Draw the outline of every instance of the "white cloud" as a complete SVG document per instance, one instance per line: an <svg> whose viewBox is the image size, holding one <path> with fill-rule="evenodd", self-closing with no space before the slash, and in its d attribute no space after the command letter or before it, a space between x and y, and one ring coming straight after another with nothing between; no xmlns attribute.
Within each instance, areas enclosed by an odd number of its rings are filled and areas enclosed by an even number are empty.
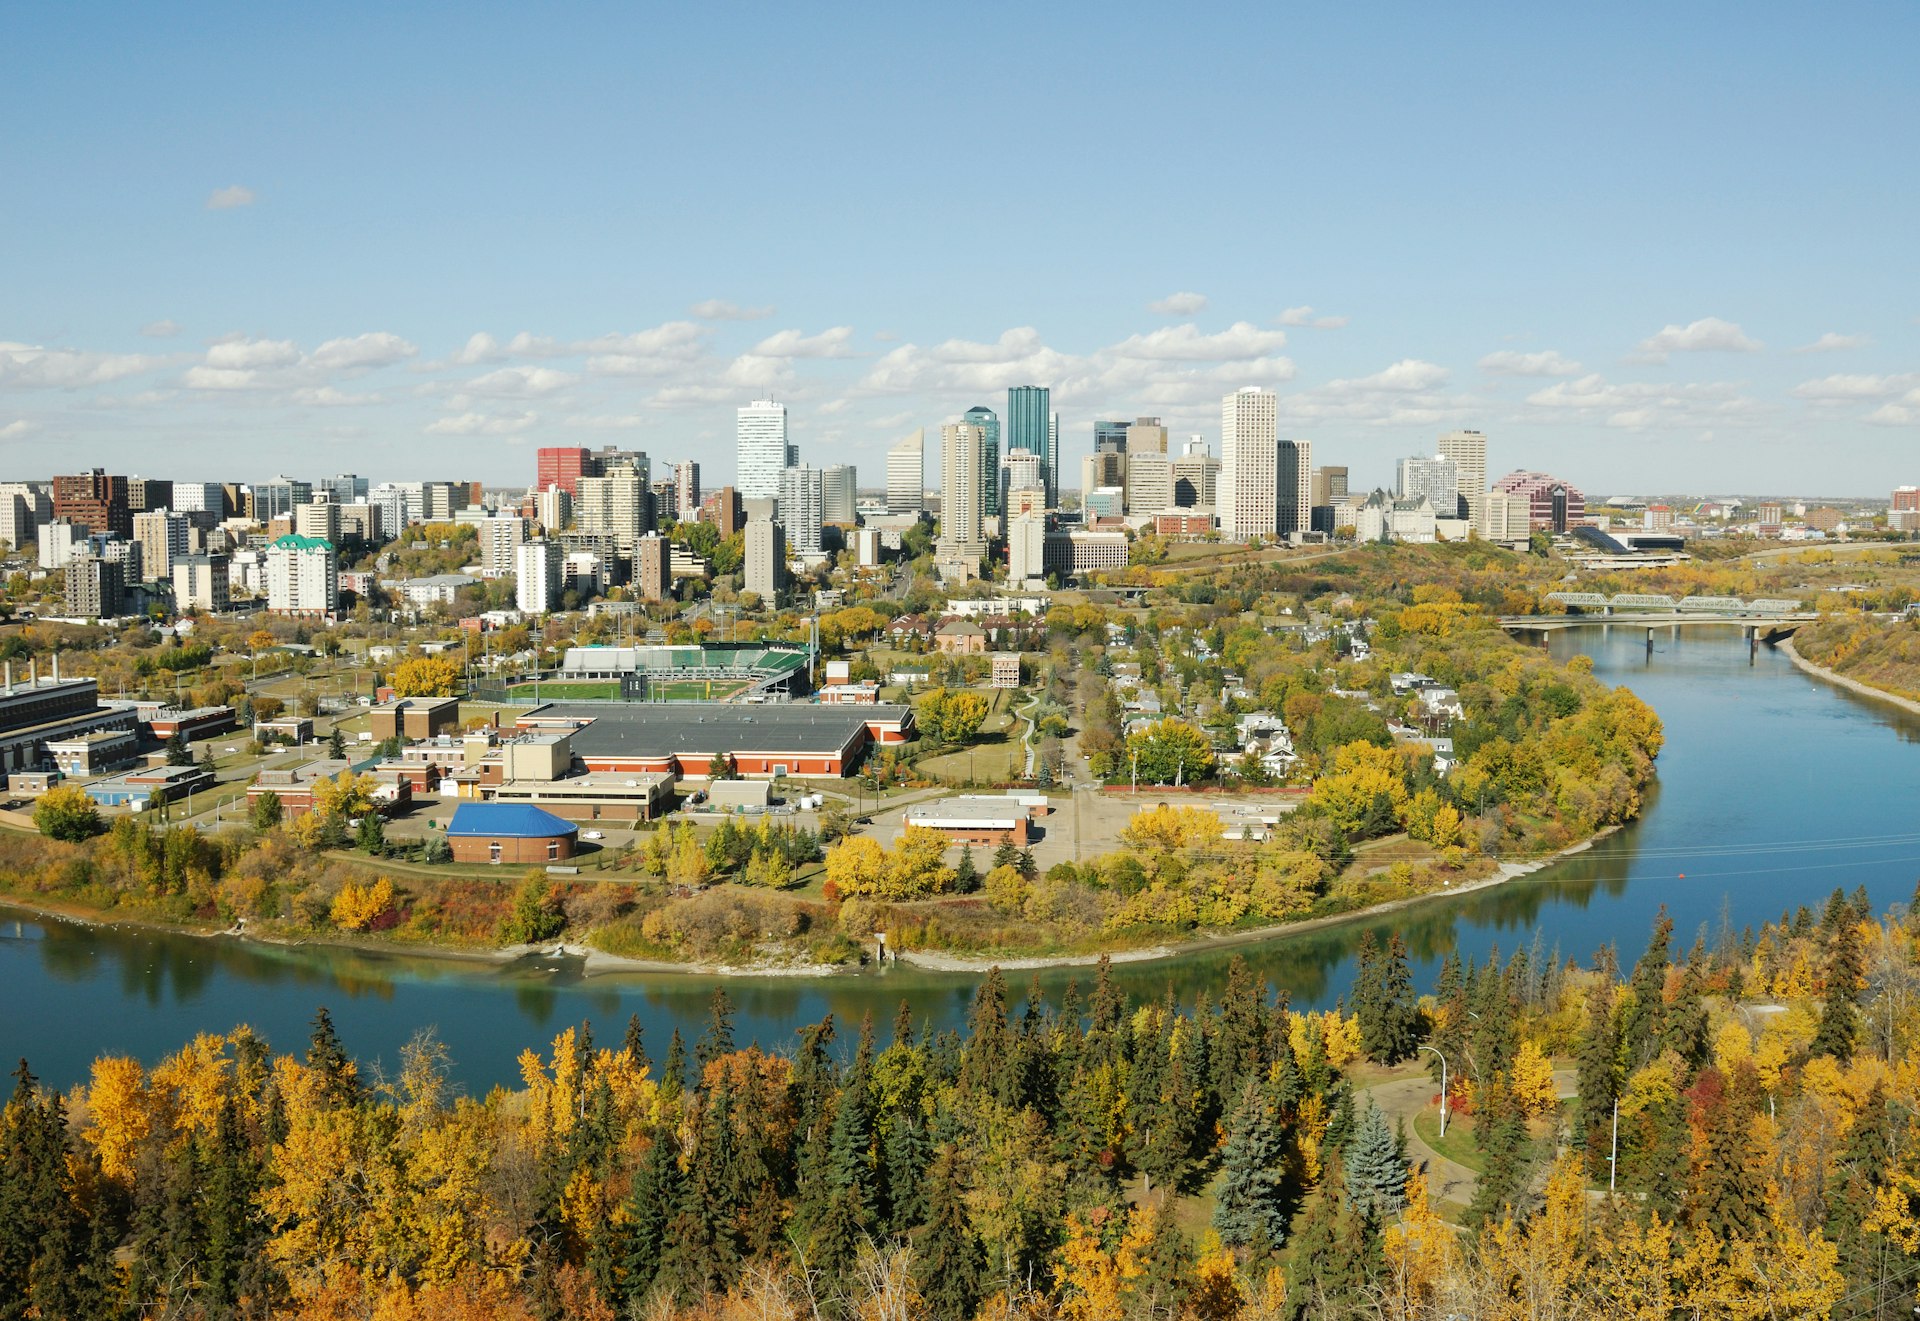
<svg viewBox="0 0 1920 1321"><path fill-rule="evenodd" d="M180 324L169 319L163 319L148 323L140 328L139 334L149 338L169 338L179 335L183 328Z"/></svg>
<svg viewBox="0 0 1920 1321"><path fill-rule="evenodd" d="M774 314L775 308L771 306L757 307L742 306L726 300L711 299L695 303L689 309L689 314L697 319L712 321L746 321L766 319Z"/></svg>
<svg viewBox="0 0 1920 1321"><path fill-rule="evenodd" d="M244 390L262 387L269 383L262 378L262 373L254 369L196 366L189 369L182 377L182 384L191 390L216 391Z"/></svg>
<svg viewBox="0 0 1920 1321"><path fill-rule="evenodd" d="M650 424L652 420L636 414L621 415L579 415L565 419L565 425L571 428L601 431L631 431Z"/></svg>
<svg viewBox="0 0 1920 1321"><path fill-rule="evenodd" d="M163 359L149 355L113 354L49 348L21 343L0 342L0 387L69 389L109 382L151 370L163 364Z"/></svg>
<svg viewBox="0 0 1920 1321"><path fill-rule="evenodd" d="M586 365L589 371L604 375L663 375L696 361L704 354L708 331L692 322L679 321L632 333L604 335L576 345L576 350L588 354Z"/></svg>
<svg viewBox="0 0 1920 1321"><path fill-rule="evenodd" d="M386 332L371 332L352 337L338 338L324 342L310 355L309 362L315 367L327 370L369 370L394 364L417 356L417 347L399 336Z"/></svg>
<svg viewBox="0 0 1920 1321"><path fill-rule="evenodd" d="M1577 375L1580 371L1580 364L1553 350L1528 353L1503 349L1487 355L1479 361L1479 367L1491 375L1525 377L1556 377Z"/></svg>
<svg viewBox="0 0 1920 1321"><path fill-rule="evenodd" d="M530 412L489 416L470 411L458 415L439 419L425 427L426 434L448 436L501 436L518 434L531 428L537 420L537 415Z"/></svg>
<svg viewBox="0 0 1920 1321"><path fill-rule="evenodd" d="M1326 388L1329 392L1361 393L1375 391L1402 392L1420 392L1430 390L1444 384L1450 376L1448 369L1418 359L1403 359L1378 372L1363 378L1333 380Z"/></svg>
<svg viewBox="0 0 1920 1321"><path fill-rule="evenodd" d="M257 198L252 189L242 185L234 184L214 191L206 200L205 207L210 210L223 210L251 206Z"/></svg>
<svg viewBox="0 0 1920 1321"><path fill-rule="evenodd" d="M1193 323L1158 329L1145 335L1133 335L1109 350L1115 357L1167 361L1234 361L1255 359L1272 354L1285 346L1288 336L1282 331L1263 331L1243 320L1216 334L1202 334Z"/></svg>
<svg viewBox="0 0 1920 1321"><path fill-rule="evenodd" d="M1280 326L1325 329L1336 329L1345 327L1350 319L1344 316L1315 316L1312 306L1301 305L1284 310L1275 320Z"/></svg>
<svg viewBox="0 0 1920 1321"><path fill-rule="evenodd" d="M1746 334L1738 324L1710 316L1683 326L1669 324L1656 334L1641 342L1636 351L1636 356L1644 361L1663 362L1673 352L1757 352L1764 346Z"/></svg>
<svg viewBox="0 0 1920 1321"><path fill-rule="evenodd" d="M868 424L875 429L890 433L913 424L917 415L911 411L902 411L875 418Z"/></svg>
<svg viewBox="0 0 1920 1321"><path fill-rule="evenodd" d="M1883 398L1898 394L1920 382L1920 376L1908 374L1882 376L1841 374L1804 382L1790 391L1795 397L1815 401L1850 401Z"/></svg>
<svg viewBox="0 0 1920 1321"><path fill-rule="evenodd" d="M1863 334L1844 334L1830 331L1822 334L1813 342L1795 348L1790 351L1797 354L1810 354L1849 350L1867 346L1872 342L1870 336Z"/></svg>
<svg viewBox="0 0 1920 1321"><path fill-rule="evenodd" d="M1766 411L1764 405L1743 395L1738 384L1723 382L1680 384L1635 382L1613 383L1594 373L1575 380L1558 382L1526 397L1530 406L1599 418L1608 426L1637 430L1655 427L1693 427L1710 420L1737 423Z"/></svg>
<svg viewBox="0 0 1920 1321"><path fill-rule="evenodd" d="M288 366L301 361L301 351L294 342L287 340L259 340L242 337L235 337L215 343L207 351L204 362L207 367L222 370L273 368Z"/></svg>
<svg viewBox="0 0 1920 1321"><path fill-rule="evenodd" d="M33 424L23 419L17 419L4 425L0 425L0 441L23 439L29 432L35 429Z"/></svg>
<svg viewBox="0 0 1920 1321"><path fill-rule="evenodd" d="M739 402L739 390L730 387L697 385L683 385L661 388L648 400L653 407L668 408L705 407Z"/></svg>
<svg viewBox="0 0 1920 1321"><path fill-rule="evenodd" d="M842 326L831 328L811 337L798 330L784 330L766 338L749 350L749 356L792 359L799 358L836 358L852 356L849 347L854 334L851 327Z"/></svg>
<svg viewBox="0 0 1920 1321"><path fill-rule="evenodd" d="M345 407L374 405L386 402L384 396L377 394L349 394L331 386L300 387L289 394L289 401L297 405L315 407Z"/></svg>
<svg viewBox="0 0 1920 1321"><path fill-rule="evenodd" d="M1155 314L1171 316L1194 316L1206 309L1209 301L1206 295L1193 292L1177 292L1165 298L1148 303L1148 309Z"/></svg>
<svg viewBox="0 0 1920 1321"><path fill-rule="evenodd" d="M577 374L544 367L509 367L495 370L466 382L464 390L495 397L526 397L550 394L573 384L580 379Z"/></svg>
<svg viewBox="0 0 1920 1321"><path fill-rule="evenodd" d="M885 354L861 382L861 389L873 393L903 393L923 391L965 394L999 390L1018 384L1053 382L1056 389L1077 365L1074 360L1045 346L1034 327L1008 329L993 343L952 339L926 350L908 343Z"/></svg>
<svg viewBox="0 0 1920 1321"><path fill-rule="evenodd" d="M448 363L455 365L471 365L498 360L504 355L499 342L488 332L477 332L470 337L465 346L448 357Z"/></svg>

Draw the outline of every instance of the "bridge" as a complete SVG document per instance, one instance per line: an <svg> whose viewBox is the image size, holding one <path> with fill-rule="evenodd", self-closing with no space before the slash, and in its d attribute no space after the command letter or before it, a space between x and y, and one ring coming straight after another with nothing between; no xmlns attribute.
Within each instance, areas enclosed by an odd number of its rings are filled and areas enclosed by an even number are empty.
<svg viewBox="0 0 1920 1321"><path fill-rule="evenodd" d="M1622 593L1609 596L1598 593L1559 591L1548 594L1547 601L1565 607L1567 614L1501 617L1500 625L1509 631L1544 634L1568 628L1600 625L1645 628L1649 651L1657 628L1675 630L1687 626L1735 624L1743 627L1751 651L1761 642L1771 644L1790 636L1802 624L1817 619L1817 613L1803 610L1799 599L1758 599L1748 602L1735 597L1696 596L1679 598L1653 593Z"/></svg>
<svg viewBox="0 0 1920 1321"><path fill-rule="evenodd" d="M1500 626L1508 631L1546 633L1570 628L1595 626L1643 627L1649 630L1705 625L1742 625L1750 631L1762 629L1762 640L1777 639L1818 618L1815 612L1777 612L1764 614L1724 615L1676 612L1621 615L1544 615L1504 616L1499 619Z"/></svg>

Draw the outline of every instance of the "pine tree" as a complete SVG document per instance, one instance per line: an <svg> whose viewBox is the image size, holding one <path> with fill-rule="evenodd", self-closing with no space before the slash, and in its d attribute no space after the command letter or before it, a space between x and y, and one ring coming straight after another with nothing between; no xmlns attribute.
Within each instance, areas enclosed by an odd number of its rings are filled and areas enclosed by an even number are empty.
<svg viewBox="0 0 1920 1321"><path fill-rule="evenodd" d="M889 1121L882 1151L885 1194L885 1223L890 1232L901 1236L921 1222L926 1213L925 1181L929 1147L925 1125L918 1123L904 1108L895 1112Z"/></svg>
<svg viewBox="0 0 1920 1321"><path fill-rule="evenodd" d="M1673 924L1663 905L1659 911L1648 947L1636 965L1629 983L1631 998L1621 1014L1619 1027L1620 1045L1629 1073L1645 1066L1658 1054L1665 1031L1664 991L1668 967Z"/></svg>
<svg viewBox="0 0 1920 1321"><path fill-rule="evenodd" d="M920 1293L935 1321L972 1321L982 1293L985 1254L973 1228L964 1198L965 1190L959 1158L952 1147L942 1147L929 1168L927 1180L927 1226L914 1259Z"/></svg>
<svg viewBox="0 0 1920 1321"><path fill-rule="evenodd" d="M345 1051L334 1028L328 1008L321 1006L316 1011L309 1048L306 1058L308 1065L318 1072L322 1079L322 1093L330 1103L340 1106L353 1105L359 1090L357 1066Z"/></svg>
<svg viewBox="0 0 1920 1321"><path fill-rule="evenodd" d="M1825 991L1815 1035L1809 1049L1811 1055L1830 1055L1844 1063L1850 1060L1856 1047L1860 1030L1860 987L1865 971L1865 960L1858 928L1851 919L1851 911L1843 906L1843 912L1829 938Z"/></svg>
<svg viewBox="0 0 1920 1321"><path fill-rule="evenodd" d="M192 760L189 745L183 730L176 728L174 733L166 742L166 765L171 766L188 766Z"/></svg>
<svg viewBox="0 0 1920 1321"><path fill-rule="evenodd" d="M1750 1237L1764 1213L1765 1184L1760 1175L1748 1166L1748 1122L1752 1116L1734 1102L1718 1069L1707 1068L1688 1094L1705 1140L1705 1159L1693 1177L1689 1208L1695 1223L1719 1242Z"/></svg>
<svg viewBox="0 0 1920 1321"><path fill-rule="evenodd" d="M1383 968L1382 984L1385 1019L1383 1026L1385 1054L1380 1057L1385 1063L1393 1064L1409 1058L1415 1053L1420 1033L1419 1010L1410 972L1408 948L1401 934L1396 931L1390 936Z"/></svg>
<svg viewBox="0 0 1920 1321"><path fill-rule="evenodd" d="M1284 1175L1285 1147L1283 1126L1256 1082L1247 1082L1222 1155L1223 1178L1212 1221L1223 1243L1236 1247L1248 1247L1261 1254L1274 1250L1284 1241L1286 1226Z"/></svg>
<svg viewBox="0 0 1920 1321"><path fill-rule="evenodd" d="M630 1014L623 1040L623 1048L630 1058L635 1069L641 1072L650 1072L652 1064L644 1045L644 1029L637 1014Z"/></svg>
<svg viewBox="0 0 1920 1321"><path fill-rule="evenodd" d="M733 1006L723 987L716 987L710 1000L707 1025L695 1048L695 1061L704 1069L706 1065L735 1051L735 1044L732 1028Z"/></svg>
<svg viewBox="0 0 1920 1321"><path fill-rule="evenodd" d="M1344 1162L1347 1190L1351 1199L1369 1209L1377 1219L1393 1214L1405 1205L1409 1166L1401 1143L1378 1108L1369 1103L1346 1147Z"/></svg>
<svg viewBox="0 0 1920 1321"><path fill-rule="evenodd" d="M1305 1316L1330 1318L1361 1315L1373 1277L1382 1268L1377 1218L1350 1196L1338 1161L1330 1166L1322 1186L1303 1214L1290 1258L1288 1274L1289 1294L1299 1299Z"/></svg>
<svg viewBox="0 0 1920 1321"><path fill-rule="evenodd" d="M346 758L347 752L343 732L336 724L330 734L328 746L328 754L331 759L342 760Z"/></svg>
<svg viewBox="0 0 1920 1321"><path fill-rule="evenodd" d="M672 1100L682 1095L686 1079L687 1058L683 1040L677 1025L671 1032L668 1052L664 1063L661 1085L663 1099Z"/></svg>
<svg viewBox="0 0 1920 1321"><path fill-rule="evenodd" d="M955 869L953 887L956 892L964 894L971 893L979 888L979 873L972 855L971 846L966 846L963 850L962 856Z"/></svg>
<svg viewBox="0 0 1920 1321"><path fill-rule="evenodd" d="M238 1301L245 1268L262 1238L253 1199L257 1189L257 1170L242 1129L240 1115L232 1094L224 1097L211 1143L202 1162L200 1218L205 1226L205 1251L201 1271L204 1302L215 1315Z"/></svg>
<svg viewBox="0 0 1920 1321"><path fill-rule="evenodd" d="M1525 1184L1529 1164L1528 1141L1523 1112L1509 1087L1505 1075L1496 1075L1483 1092L1480 1108L1475 1112L1476 1138L1486 1162L1467 1213L1467 1223L1476 1227L1500 1218L1516 1202Z"/></svg>
<svg viewBox="0 0 1920 1321"><path fill-rule="evenodd" d="M656 1130L635 1177L625 1207L627 1223L619 1288L622 1301L643 1299L658 1274L666 1247L666 1235L682 1196L682 1178L678 1161L678 1145L670 1129L663 1127Z"/></svg>
<svg viewBox="0 0 1920 1321"><path fill-rule="evenodd" d="M1371 1057L1382 1062L1385 1048L1385 997L1383 968L1378 944L1371 929L1362 932L1356 951L1356 969L1353 985L1349 994L1349 1006L1360 1026L1362 1049Z"/></svg>
<svg viewBox="0 0 1920 1321"><path fill-rule="evenodd" d="M1588 1177L1597 1181L1607 1178L1612 1142L1613 1107L1619 1092L1618 1041L1612 1008L1613 990L1610 974L1602 970L1587 995L1587 1021L1577 1047L1577 1073L1578 1107L1573 1128L1585 1160Z"/></svg>

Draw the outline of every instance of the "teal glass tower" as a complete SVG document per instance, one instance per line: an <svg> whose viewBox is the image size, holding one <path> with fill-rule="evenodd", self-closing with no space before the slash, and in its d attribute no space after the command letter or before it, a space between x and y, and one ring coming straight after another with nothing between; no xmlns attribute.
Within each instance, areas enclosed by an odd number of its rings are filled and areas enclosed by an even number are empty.
<svg viewBox="0 0 1920 1321"><path fill-rule="evenodd" d="M1052 425L1049 387L1019 386L1008 390L1006 446L1008 451L1024 448L1040 459L1042 481L1050 509L1058 506L1058 467L1057 440Z"/></svg>
<svg viewBox="0 0 1920 1321"><path fill-rule="evenodd" d="M999 516L1001 512L999 500L1000 420L990 408L980 406L967 410L963 418L963 424L980 427L985 436L981 451L980 478L984 516Z"/></svg>

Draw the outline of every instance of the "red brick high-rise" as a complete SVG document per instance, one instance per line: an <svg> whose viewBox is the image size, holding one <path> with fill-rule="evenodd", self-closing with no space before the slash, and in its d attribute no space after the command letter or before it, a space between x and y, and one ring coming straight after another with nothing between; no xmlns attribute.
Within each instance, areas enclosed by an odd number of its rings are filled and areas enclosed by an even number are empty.
<svg viewBox="0 0 1920 1321"><path fill-rule="evenodd" d="M542 447L537 450L537 475L536 490L544 490L556 485L572 496L577 496L577 481L584 476L598 475L598 463L587 449L570 447Z"/></svg>
<svg viewBox="0 0 1920 1321"><path fill-rule="evenodd" d="M84 474L53 477L53 506L55 519L64 518L98 533L112 533L130 541L132 534L132 511L129 499L128 479L124 476L111 476L96 468Z"/></svg>

